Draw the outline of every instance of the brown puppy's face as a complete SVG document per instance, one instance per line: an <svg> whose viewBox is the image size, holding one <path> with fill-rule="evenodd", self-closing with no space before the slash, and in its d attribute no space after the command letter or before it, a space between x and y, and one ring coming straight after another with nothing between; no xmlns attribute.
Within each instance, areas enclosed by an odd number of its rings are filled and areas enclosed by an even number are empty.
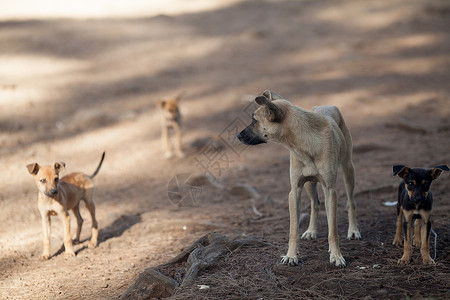
<svg viewBox="0 0 450 300"><path fill-rule="evenodd" d="M61 170L65 167L65 162L55 162L53 166L47 166L41 167L36 163L30 164L26 166L30 174L34 175L35 177L36 186L38 187L39 191L48 197L53 197L57 196L58 192L59 174Z"/></svg>
<svg viewBox="0 0 450 300"><path fill-rule="evenodd" d="M164 118L168 119L169 120L175 120L179 117L178 98L169 98L159 102L159 104L162 109Z"/></svg>
<svg viewBox="0 0 450 300"><path fill-rule="evenodd" d="M252 117L252 123L239 133L236 137L243 143L249 145L255 145L272 141L278 141L283 129L283 125L282 125L284 117L281 109L263 95L256 98L255 101L260 106L254 113Z"/></svg>

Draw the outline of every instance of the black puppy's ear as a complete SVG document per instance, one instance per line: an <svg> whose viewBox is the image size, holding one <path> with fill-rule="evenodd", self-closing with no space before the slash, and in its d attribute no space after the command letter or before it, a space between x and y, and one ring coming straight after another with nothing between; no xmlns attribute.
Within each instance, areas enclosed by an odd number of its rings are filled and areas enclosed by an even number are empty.
<svg viewBox="0 0 450 300"><path fill-rule="evenodd" d="M65 163L63 162L55 162L54 165L55 170L59 173L59 172L65 168Z"/></svg>
<svg viewBox="0 0 450 300"><path fill-rule="evenodd" d="M434 181L436 179L441 175L442 171L448 171L450 170L448 166L446 165L439 165L441 166L437 166L429 170L431 176Z"/></svg>
<svg viewBox="0 0 450 300"><path fill-rule="evenodd" d="M260 96L256 97L255 101L258 105L262 106L266 106L267 119L271 122L281 122L283 119L283 114L280 108L278 107L273 103L266 97L263 95L264 96Z"/></svg>
<svg viewBox="0 0 450 300"><path fill-rule="evenodd" d="M30 164L26 166L30 174L35 175L39 172L40 167L37 163L34 163Z"/></svg>
<svg viewBox="0 0 450 300"><path fill-rule="evenodd" d="M410 171L410 168L407 167L403 165L394 165L393 168L393 176L399 175L398 176L404 179L406 178Z"/></svg>

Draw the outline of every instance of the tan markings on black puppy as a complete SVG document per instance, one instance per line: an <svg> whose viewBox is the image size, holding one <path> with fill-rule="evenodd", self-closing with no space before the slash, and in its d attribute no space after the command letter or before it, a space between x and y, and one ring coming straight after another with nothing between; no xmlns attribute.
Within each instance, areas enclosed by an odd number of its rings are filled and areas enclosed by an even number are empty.
<svg viewBox="0 0 450 300"><path fill-rule="evenodd" d="M403 211L404 216L406 221L404 243L404 252L402 257L398 262L398 264L409 264L411 260L412 246L412 219L414 214L413 211Z"/></svg>
<svg viewBox="0 0 450 300"><path fill-rule="evenodd" d="M414 224L414 230L413 245L417 247L420 247L421 245L421 231L422 223L421 219L415 219Z"/></svg>
<svg viewBox="0 0 450 300"><path fill-rule="evenodd" d="M402 245L402 240L403 228L402 224L403 218L403 211L402 209L398 212L397 216L396 225L396 231L394 241L393 240L393 245L400 246Z"/></svg>
<svg viewBox="0 0 450 300"><path fill-rule="evenodd" d="M36 185L38 189L38 208L42 218L43 236L43 251L40 259L50 259L50 245L51 217L56 215L60 217L62 221L64 229L64 244L66 256L75 256L72 240L70 233L70 218L69 211L71 210L77 219L77 227L75 243L80 242L80 236L83 220L80 215L79 208L80 199L84 201L92 219L92 230L89 248L93 248L97 246L98 234L98 224L95 215L95 206L93 200L93 190L94 186L93 179L100 169L106 153L103 153L99 164L95 172L90 176L83 173L71 173L59 179L60 173L66 165L62 162L57 162L52 166L40 166L36 163L28 164L27 168L30 174L34 176Z"/></svg>
<svg viewBox="0 0 450 300"><path fill-rule="evenodd" d="M292 104L279 95L265 90L261 96L256 97L255 101L259 106L253 114L252 123L238 134L238 138L243 144L254 145L269 142L279 143L290 150L290 179L289 208L290 222L289 245L287 254L282 259L283 264L294 265L298 264L297 254L299 237L298 229L298 221L301 209L300 197L304 186L311 199L311 215L309 227L302 235L302 239L311 239L317 237L317 218L319 207L319 200L317 194L317 183L321 183L325 196L325 205L328 223L328 237L330 257L330 262L338 266L345 266L345 260L340 251L337 232L336 210L337 206L336 180L339 167L343 170L347 199L349 225L347 237L357 239L361 238L356 221L356 206L353 195L355 183L355 174L352 159L352 141L350 133L338 108L333 106L322 106L314 107L312 111L307 111Z"/></svg>
<svg viewBox="0 0 450 300"><path fill-rule="evenodd" d="M165 155L168 158L172 157L174 152L177 157L181 158L185 156L182 150L181 143L182 136L181 127L181 114L179 108L179 103L180 97L174 98L167 98L158 102L158 106L161 108L161 112L162 138L162 144ZM174 131L174 146L173 148L169 135L170 130Z"/></svg>
<svg viewBox="0 0 450 300"><path fill-rule="evenodd" d="M424 264L435 264L435 262L431 257L429 254L429 239L430 231L427 227L431 226L430 219L430 215L431 211L428 211L422 210L418 213L420 213L422 222L421 223L421 246L420 250L423 263Z"/></svg>

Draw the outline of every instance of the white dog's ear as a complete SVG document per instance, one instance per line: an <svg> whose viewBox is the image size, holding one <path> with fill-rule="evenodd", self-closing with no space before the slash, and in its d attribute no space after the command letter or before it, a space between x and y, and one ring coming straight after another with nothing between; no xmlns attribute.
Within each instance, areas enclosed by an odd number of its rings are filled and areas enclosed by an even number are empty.
<svg viewBox="0 0 450 300"><path fill-rule="evenodd" d="M271 102L272 100L272 93L268 90L266 90L262 92L262 96L263 96L270 100Z"/></svg>
<svg viewBox="0 0 450 300"><path fill-rule="evenodd" d="M26 166L30 174L35 175L39 172L40 167L37 163L34 163L30 164Z"/></svg>
<svg viewBox="0 0 450 300"><path fill-rule="evenodd" d="M58 173L62 171L65 167L65 163L63 162L55 162L54 164L54 168Z"/></svg>
<svg viewBox="0 0 450 300"><path fill-rule="evenodd" d="M270 122L281 122L283 119L283 114L280 108L270 101L265 95L256 97L255 101L258 105L267 107L266 108L266 112L267 118Z"/></svg>
<svg viewBox="0 0 450 300"><path fill-rule="evenodd" d="M276 93L274 93L268 90L264 90L266 91L263 91L262 96L265 96L267 98L271 101L275 100L284 99L282 96Z"/></svg>

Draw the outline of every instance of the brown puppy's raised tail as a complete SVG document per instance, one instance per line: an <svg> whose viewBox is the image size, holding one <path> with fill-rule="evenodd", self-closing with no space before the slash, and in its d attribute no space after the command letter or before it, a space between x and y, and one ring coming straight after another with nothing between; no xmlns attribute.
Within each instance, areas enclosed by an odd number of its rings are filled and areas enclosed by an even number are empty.
<svg viewBox="0 0 450 300"><path fill-rule="evenodd" d="M89 176L91 179L95 177L99 171L101 167L105 156L105 152L103 152L100 162L97 168L93 174Z"/></svg>

